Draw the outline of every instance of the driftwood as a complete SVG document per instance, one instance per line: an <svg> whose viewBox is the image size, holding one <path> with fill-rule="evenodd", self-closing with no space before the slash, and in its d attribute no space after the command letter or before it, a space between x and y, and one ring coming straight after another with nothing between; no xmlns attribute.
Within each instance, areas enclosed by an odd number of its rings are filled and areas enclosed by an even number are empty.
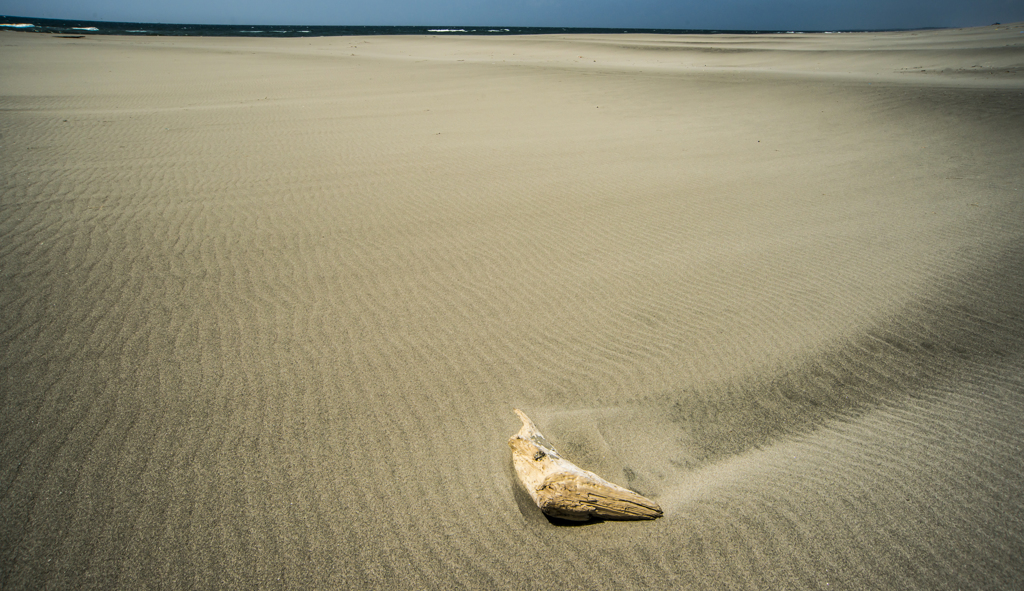
<svg viewBox="0 0 1024 591"><path fill-rule="evenodd" d="M614 520L633 520L654 519L663 515L658 504L634 492L609 482L589 471L582 469L561 457L524 412L514 409L523 423L521 430L510 438L509 444L512 449L514 467L520 480L533 500L544 513L554 518L575 521L585 521L592 518Z"/></svg>

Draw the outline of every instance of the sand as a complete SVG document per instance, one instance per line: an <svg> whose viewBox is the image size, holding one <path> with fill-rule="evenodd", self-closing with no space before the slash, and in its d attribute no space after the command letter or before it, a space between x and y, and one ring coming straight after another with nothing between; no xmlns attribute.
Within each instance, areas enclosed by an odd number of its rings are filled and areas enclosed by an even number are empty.
<svg viewBox="0 0 1024 591"><path fill-rule="evenodd" d="M583 589L1012 588L1024 574L1024 25L877 34L740 36L341 37L314 39L142 38L0 33L0 580L1 588ZM654 521L564 527L544 519L515 480L506 439L520 428L512 408L523 408L567 459L659 502L666 516Z"/></svg>

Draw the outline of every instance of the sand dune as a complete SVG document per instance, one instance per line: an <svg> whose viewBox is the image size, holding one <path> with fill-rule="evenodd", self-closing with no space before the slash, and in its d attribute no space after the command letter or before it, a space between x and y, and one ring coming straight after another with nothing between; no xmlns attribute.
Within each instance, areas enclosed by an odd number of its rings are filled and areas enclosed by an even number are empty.
<svg viewBox="0 0 1024 591"><path fill-rule="evenodd" d="M380 37L304 39L56 37L0 31L0 417L0 585L4 588L766 588L1013 588L1024 576L1024 176L1024 25L961 30L849 35L695 36ZM516 482L505 440L519 428L512 408L524 409L567 459L656 500L666 512L659 521L563 527L547 522Z"/></svg>

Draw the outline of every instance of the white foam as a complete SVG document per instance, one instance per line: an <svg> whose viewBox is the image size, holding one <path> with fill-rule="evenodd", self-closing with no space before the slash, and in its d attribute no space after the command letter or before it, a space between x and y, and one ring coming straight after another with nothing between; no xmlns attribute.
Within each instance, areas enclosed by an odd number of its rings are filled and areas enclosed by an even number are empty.
<svg viewBox="0 0 1024 591"><path fill-rule="evenodd" d="M429 29L428 32L441 33L461 32L465 33L467 31L464 29Z"/></svg>
<svg viewBox="0 0 1024 591"><path fill-rule="evenodd" d="M100 30L96 27L72 27L73 30L92 31L97 31Z"/></svg>
<svg viewBox="0 0 1024 591"><path fill-rule="evenodd" d="M0 27L19 28L33 28L35 24L25 23L18 23L16 24L0 24Z"/></svg>

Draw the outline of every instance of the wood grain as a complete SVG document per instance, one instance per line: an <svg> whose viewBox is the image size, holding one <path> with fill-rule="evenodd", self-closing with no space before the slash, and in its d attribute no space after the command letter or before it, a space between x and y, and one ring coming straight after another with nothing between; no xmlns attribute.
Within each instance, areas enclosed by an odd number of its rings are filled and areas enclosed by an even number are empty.
<svg viewBox="0 0 1024 591"><path fill-rule="evenodd" d="M583 469L561 457L550 443L543 436L529 417L519 409L514 410L523 422L521 430L510 438L509 443L513 453L513 462L520 480L535 503L545 514L555 518L573 521L586 521L592 519L625 520L646 520L661 517L663 512L657 503L638 494L601 478L592 472Z"/></svg>

